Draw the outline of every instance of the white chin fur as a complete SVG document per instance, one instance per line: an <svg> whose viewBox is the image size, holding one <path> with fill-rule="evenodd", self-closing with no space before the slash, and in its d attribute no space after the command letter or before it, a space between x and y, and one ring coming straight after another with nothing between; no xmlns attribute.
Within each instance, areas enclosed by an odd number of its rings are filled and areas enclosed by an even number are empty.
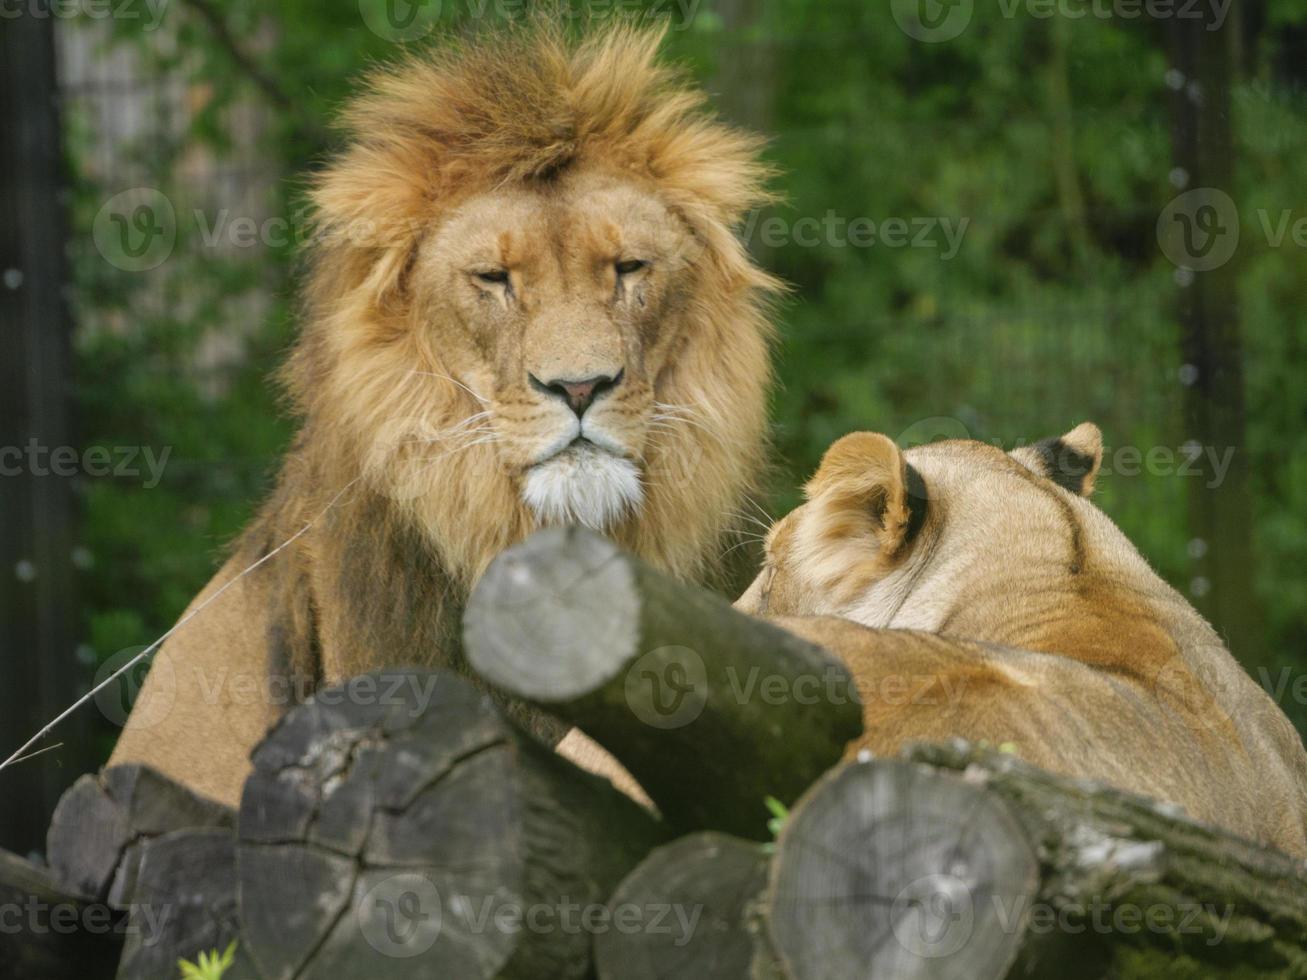
<svg viewBox="0 0 1307 980"><path fill-rule="evenodd" d="M593 446L574 446L527 471L523 491L523 499L544 525L578 524L603 532L630 512L638 509L644 497L638 469L633 463Z"/></svg>

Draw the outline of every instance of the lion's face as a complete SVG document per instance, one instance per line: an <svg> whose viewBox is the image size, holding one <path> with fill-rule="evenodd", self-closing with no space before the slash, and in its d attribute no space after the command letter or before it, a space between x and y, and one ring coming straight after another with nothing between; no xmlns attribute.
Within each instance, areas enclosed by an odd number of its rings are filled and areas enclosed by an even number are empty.
<svg viewBox="0 0 1307 980"><path fill-rule="evenodd" d="M422 247L412 274L419 328L431 330L430 341L456 381L474 392L485 414L482 425L505 469L520 479L522 497L544 523L577 522L602 530L642 504L642 468L651 429L667 420L657 401L658 380L677 341L681 320L677 297L688 295L693 239L685 225L651 193L628 181L581 173L544 188L512 187L475 197L456 209Z"/></svg>

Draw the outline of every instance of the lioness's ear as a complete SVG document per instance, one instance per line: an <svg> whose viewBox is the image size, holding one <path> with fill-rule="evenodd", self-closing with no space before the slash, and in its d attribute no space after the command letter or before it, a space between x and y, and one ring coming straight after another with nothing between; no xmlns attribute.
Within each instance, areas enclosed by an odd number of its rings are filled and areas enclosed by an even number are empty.
<svg viewBox="0 0 1307 980"><path fill-rule="evenodd" d="M1093 423L1084 423L1062 436L1048 439L1014 451L1011 455L1033 471L1072 492L1086 497L1092 493L1101 465L1103 452L1101 431Z"/></svg>
<svg viewBox="0 0 1307 980"><path fill-rule="evenodd" d="M851 531L870 529L876 536L883 551L892 554L912 538L924 518L925 510L924 484L893 441L883 435L871 433L855 433L839 439L826 453L816 474L805 487L806 497L827 507L826 519L849 523L831 523L822 528L829 533L842 536Z"/></svg>

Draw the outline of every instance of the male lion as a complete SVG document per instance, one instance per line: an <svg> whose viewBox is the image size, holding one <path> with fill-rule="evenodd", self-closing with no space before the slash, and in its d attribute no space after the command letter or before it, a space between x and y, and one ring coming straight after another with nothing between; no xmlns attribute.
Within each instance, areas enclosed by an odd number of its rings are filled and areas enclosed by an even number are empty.
<svg viewBox="0 0 1307 980"><path fill-rule="evenodd" d="M954 736L1012 744L1020 756L1051 771L1092 778L1182 806L1194 817L1307 857L1307 754L1297 733L1272 699L1239 668L1214 631L1183 598L1156 575L1111 520L1087 500L1101 462L1101 433L1086 423L1063 437L1007 453L978 442L948 440L902 452L884 435L849 435L832 446L806 490L807 502L773 526L767 538L765 568L737 605L827 646L847 660L863 697L866 734L852 749L891 755L906 741L943 741Z"/></svg>
<svg viewBox="0 0 1307 980"><path fill-rule="evenodd" d="M545 523L577 522L603 531L657 566L687 579L711 580L762 459L770 374L767 302L777 283L753 264L733 231L744 212L766 200L758 140L714 121L699 94L657 60L659 33L619 24L579 40L539 23L419 57L378 73L344 115L350 145L315 181L318 221L303 333L283 375L303 423L274 492L224 567L191 607L215 600L169 639L157 657L111 761L148 763L208 796L233 803L240 795L251 748L295 696L380 665L460 663L457 625L467 593L495 555Z"/></svg>

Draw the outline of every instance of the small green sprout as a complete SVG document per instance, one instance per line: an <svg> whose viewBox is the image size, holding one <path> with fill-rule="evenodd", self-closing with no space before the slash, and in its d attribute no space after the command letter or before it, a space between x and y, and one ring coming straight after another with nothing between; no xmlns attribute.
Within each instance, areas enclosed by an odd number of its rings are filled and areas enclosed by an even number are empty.
<svg viewBox="0 0 1307 980"><path fill-rule="evenodd" d="M221 955L215 950L208 952L201 952L198 958L198 963L192 963L183 959L178 962L181 973L181 980L221 980L228 969L233 965L237 942L233 940Z"/></svg>
<svg viewBox="0 0 1307 980"><path fill-rule="evenodd" d="M789 808L775 797L769 796L763 801L772 815L767 824L768 829L774 838L778 838L789 816ZM774 843L764 844L764 851L769 854L774 852Z"/></svg>

